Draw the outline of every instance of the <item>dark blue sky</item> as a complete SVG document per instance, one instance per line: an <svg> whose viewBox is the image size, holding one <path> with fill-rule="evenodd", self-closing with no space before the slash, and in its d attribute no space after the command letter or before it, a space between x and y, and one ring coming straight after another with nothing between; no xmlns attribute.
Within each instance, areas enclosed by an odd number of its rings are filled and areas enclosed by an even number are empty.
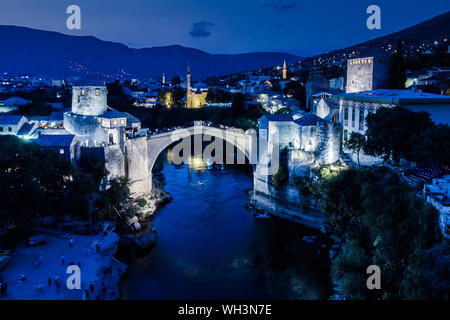
<svg viewBox="0 0 450 320"><path fill-rule="evenodd" d="M354 44L402 29L450 10L450 0L342 0L338 1L316 0L114 0L0 0L0 24L10 24L55 31L75 35L92 35L104 40L121 42L133 47L145 47L177 44L193 47L213 53L234 53L264 51L283 51L301 55L318 53ZM72 3L81 6L82 20L82 31L71 31L66 28L66 7ZM371 3L381 7L382 30L367 30L366 25L366 9Z"/></svg>

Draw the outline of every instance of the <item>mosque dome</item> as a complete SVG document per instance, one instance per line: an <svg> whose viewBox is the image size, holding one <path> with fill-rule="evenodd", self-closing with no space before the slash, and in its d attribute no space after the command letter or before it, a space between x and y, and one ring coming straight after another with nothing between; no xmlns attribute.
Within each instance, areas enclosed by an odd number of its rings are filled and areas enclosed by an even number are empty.
<svg viewBox="0 0 450 320"><path fill-rule="evenodd" d="M208 89L208 87L205 83L201 82L199 82L195 84L193 88L198 89Z"/></svg>

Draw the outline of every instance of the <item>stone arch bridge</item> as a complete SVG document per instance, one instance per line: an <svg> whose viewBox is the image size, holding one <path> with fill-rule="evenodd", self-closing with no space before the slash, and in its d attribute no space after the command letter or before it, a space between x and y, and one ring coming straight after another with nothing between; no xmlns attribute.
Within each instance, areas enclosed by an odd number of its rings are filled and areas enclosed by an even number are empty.
<svg viewBox="0 0 450 320"><path fill-rule="evenodd" d="M225 141L234 146L247 158L252 165L256 165L257 161L258 146L257 139L257 134L255 130L248 130L245 132L241 129L226 129L199 124L191 127L177 129L162 133L151 135L147 137L147 150L148 154L147 158L148 162L148 170L150 181L152 181L152 169L159 155L168 147L174 143L182 140L188 138L190 144L190 137L202 135L204 137L209 137L200 141L211 141L212 145L216 140L212 141L211 137ZM228 163L225 158L222 163Z"/></svg>

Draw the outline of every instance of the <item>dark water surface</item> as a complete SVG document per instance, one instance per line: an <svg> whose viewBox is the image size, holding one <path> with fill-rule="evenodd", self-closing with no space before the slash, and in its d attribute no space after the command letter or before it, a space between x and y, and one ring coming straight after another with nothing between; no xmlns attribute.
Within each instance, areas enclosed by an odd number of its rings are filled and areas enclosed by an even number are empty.
<svg viewBox="0 0 450 320"><path fill-rule="evenodd" d="M255 220L251 212L245 209L247 199L246 190L252 188L252 176L237 166L232 166L219 169L208 169L194 170L185 165L178 167L165 163L163 171L167 184L164 188L173 196L173 201L161 209L154 218L153 225L158 231L158 243L146 256L134 258L128 262L129 268L121 287L122 299L327 299L330 293L329 274L329 260L326 252L319 253L320 245L307 245L300 239L305 235L313 235L315 231L275 218L264 220Z"/></svg>

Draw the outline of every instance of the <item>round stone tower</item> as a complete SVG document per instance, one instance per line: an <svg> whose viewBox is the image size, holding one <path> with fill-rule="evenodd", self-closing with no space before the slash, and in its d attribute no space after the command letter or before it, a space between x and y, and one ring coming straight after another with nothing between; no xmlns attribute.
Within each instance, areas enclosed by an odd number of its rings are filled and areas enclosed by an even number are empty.
<svg viewBox="0 0 450 320"><path fill-rule="evenodd" d="M72 86L72 112L77 115L94 116L99 116L103 114L107 111L107 88L104 86Z"/></svg>

